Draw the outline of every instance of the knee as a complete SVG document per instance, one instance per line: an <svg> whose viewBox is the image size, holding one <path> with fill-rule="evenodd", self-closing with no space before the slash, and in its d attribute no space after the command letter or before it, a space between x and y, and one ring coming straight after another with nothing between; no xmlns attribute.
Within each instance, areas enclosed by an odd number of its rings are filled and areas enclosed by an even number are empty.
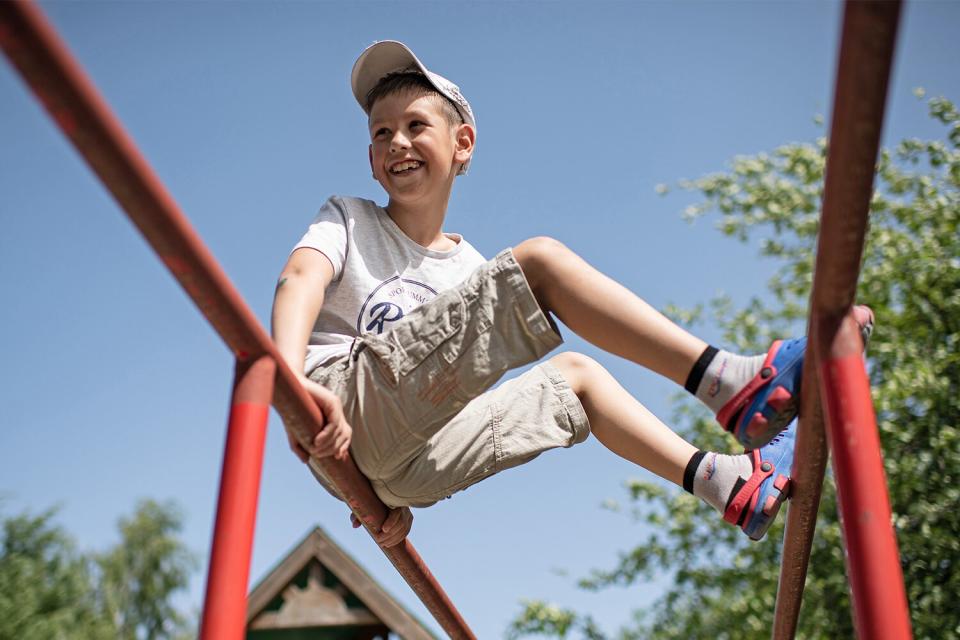
<svg viewBox="0 0 960 640"><path fill-rule="evenodd" d="M543 276L549 272L552 262L562 257L570 251L564 244L557 240L546 236L539 236L525 240L513 248L514 256L534 290L545 280Z"/></svg>
<svg viewBox="0 0 960 640"><path fill-rule="evenodd" d="M603 366L588 356L575 352L564 352L553 357L549 360L563 375L575 393L581 397L586 393L591 383L603 376L608 375Z"/></svg>

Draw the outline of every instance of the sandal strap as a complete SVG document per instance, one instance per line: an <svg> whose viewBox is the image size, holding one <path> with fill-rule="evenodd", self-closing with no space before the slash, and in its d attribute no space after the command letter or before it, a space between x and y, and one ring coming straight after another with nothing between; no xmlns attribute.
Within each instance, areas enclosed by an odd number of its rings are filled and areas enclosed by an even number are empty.
<svg viewBox="0 0 960 640"><path fill-rule="evenodd" d="M724 520L733 524L738 524L744 510L755 505L758 499L757 490L762 483L775 472L775 464L761 461L760 451L756 449L748 452L752 457L754 468L752 475L728 504L723 516ZM764 464L769 468L764 471Z"/></svg>
<svg viewBox="0 0 960 640"><path fill-rule="evenodd" d="M769 383L777 374L777 369L772 364L783 340L777 340L772 345L768 352L760 371L735 395L720 409L716 416L719 423L729 432L734 432L733 419L748 403L759 388ZM767 369L767 376L762 375Z"/></svg>

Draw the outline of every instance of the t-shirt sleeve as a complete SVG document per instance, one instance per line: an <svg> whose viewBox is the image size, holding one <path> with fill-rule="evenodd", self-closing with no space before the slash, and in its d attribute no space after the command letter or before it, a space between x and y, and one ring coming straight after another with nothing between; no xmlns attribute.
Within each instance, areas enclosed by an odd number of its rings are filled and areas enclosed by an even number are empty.
<svg viewBox="0 0 960 640"><path fill-rule="evenodd" d="M291 252L301 248L311 248L319 251L328 257L334 267L334 280L340 280L347 253L347 217L345 213L343 204L337 197L331 197L323 205L307 231Z"/></svg>

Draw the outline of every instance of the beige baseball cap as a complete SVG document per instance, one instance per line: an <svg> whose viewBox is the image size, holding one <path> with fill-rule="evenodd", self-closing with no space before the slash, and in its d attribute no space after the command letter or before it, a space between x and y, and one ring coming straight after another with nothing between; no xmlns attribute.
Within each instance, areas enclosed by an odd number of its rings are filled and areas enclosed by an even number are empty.
<svg viewBox="0 0 960 640"><path fill-rule="evenodd" d="M351 85L355 98L366 113L366 96L381 79L390 73L408 70L420 71L439 93L450 100L466 123L476 128L476 123L472 109L457 85L442 76L428 70L408 47L399 41L387 40L376 42L363 51L354 64L351 75ZM466 173L470 162L464 163L458 173L462 175Z"/></svg>

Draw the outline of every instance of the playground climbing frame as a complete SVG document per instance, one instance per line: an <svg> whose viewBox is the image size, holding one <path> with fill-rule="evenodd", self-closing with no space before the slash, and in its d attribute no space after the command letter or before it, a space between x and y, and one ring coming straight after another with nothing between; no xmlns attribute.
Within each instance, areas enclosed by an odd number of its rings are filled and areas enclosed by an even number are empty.
<svg viewBox="0 0 960 640"><path fill-rule="evenodd" d="M829 445L832 449L857 632L861 638L911 638L910 622L868 381L860 352L859 331L847 314L854 304L901 2L848 1L845 6L823 205L808 328L809 348L805 364L801 418L773 632L774 639L792 638L796 631ZM236 369L200 637L209 640L239 640L245 633L246 595L268 412L271 403L302 443L312 440L323 424L322 415L287 367L268 336L58 35L33 1L0 1L0 46L50 115L111 193L236 357ZM394 548L381 548L451 638L468 639L475 636L408 540ZM378 531L388 512L353 462L325 458L319 464L369 531Z"/></svg>

